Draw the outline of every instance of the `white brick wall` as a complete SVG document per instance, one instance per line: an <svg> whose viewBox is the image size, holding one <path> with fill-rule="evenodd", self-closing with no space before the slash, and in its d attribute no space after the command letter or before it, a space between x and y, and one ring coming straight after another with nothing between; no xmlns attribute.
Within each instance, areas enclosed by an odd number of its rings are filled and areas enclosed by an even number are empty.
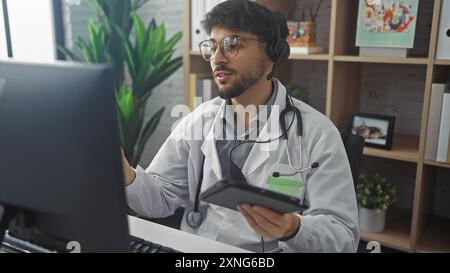
<svg viewBox="0 0 450 273"><path fill-rule="evenodd" d="M362 70L360 107L362 111L389 114L397 117L396 132L418 135L420 131L420 121L422 110L423 92L425 81L425 67L418 66L394 65L362 64ZM184 103L183 96L183 76L181 69L155 90L148 107L148 118L163 105L167 108L160 125L147 146L141 165L146 168L168 135L174 120L170 118L170 110L173 105ZM415 170L414 164L368 158L363 171L369 173L377 171L386 176L399 186L399 199L397 206L411 209L414 192ZM327 64L323 62L295 62L293 69L298 72L294 77L297 83L301 84L309 91L313 106L324 113L325 107L326 84L327 76ZM183 25L183 8L180 0L160 0L151 1L142 8L140 13L146 21L155 17L158 23L164 22L169 35L182 30ZM81 6L65 6L66 40L68 47L73 46L73 41L78 35L86 36L86 22L93 14L87 0L81 0ZM415 46L411 53L415 55L427 55L428 51L430 22L431 22L432 1L421 1L421 10L418 22ZM438 171L433 212L437 215L450 217L450 211L449 184L444 182L449 181L450 171ZM329 39L330 1L325 1L320 11L318 21L318 42L328 50ZM179 42L177 54L182 55L182 42ZM405 170L399 173L398 168Z"/></svg>
<svg viewBox="0 0 450 273"><path fill-rule="evenodd" d="M141 164L147 167L167 137L169 136L172 125L176 120L170 117L170 113L173 106L180 104L184 104L184 81L182 68L181 68L157 88L154 92L147 107L148 113L147 118L151 118L151 115L160 109L162 105L165 106L165 112L158 128L147 145ZM157 1L149 1L140 11L140 15L145 19L149 21L153 18L159 23L165 23L167 36L170 37L183 29L183 5L181 0L159 0ZM177 51L174 56L182 56L183 39L178 44Z"/></svg>
<svg viewBox="0 0 450 273"><path fill-rule="evenodd" d="M155 89L147 107L146 120L150 119L155 112L159 110L162 106L166 106L166 110L160 123L157 129L146 147L141 163L142 166L148 166L154 156L170 133L170 129L172 125L176 120L170 118L170 110L175 105L184 103L183 86L184 86L182 68L180 68L175 74ZM157 23L164 23L166 27L167 38L171 36L177 32L182 30L183 18L183 6L180 0L159 0L157 1L149 1L139 12L145 23L149 22L152 18L156 19ZM73 45L78 36L86 37L87 33L86 26L87 19L94 17L94 13L91 8L88 0L80 0L80 5L65 6L64 10L65 14L66 44L69 48L73 48ZM181 40L178 45L175 56L181 56L183 41Z"/></svg>

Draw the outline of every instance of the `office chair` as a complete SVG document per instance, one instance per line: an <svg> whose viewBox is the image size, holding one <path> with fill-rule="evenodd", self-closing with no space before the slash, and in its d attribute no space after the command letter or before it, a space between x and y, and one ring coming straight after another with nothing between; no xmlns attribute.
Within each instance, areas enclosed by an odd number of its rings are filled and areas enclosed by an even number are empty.
<svg viewBox="0 0 450 273"><path fill-rule="evenodd" d="M354 185L356 186L357 181L360 173L361 164L362 160L365 141L363 137L352 134L349 130L341 130L341 135L346 151L350 166L352 174Z"/></svg>

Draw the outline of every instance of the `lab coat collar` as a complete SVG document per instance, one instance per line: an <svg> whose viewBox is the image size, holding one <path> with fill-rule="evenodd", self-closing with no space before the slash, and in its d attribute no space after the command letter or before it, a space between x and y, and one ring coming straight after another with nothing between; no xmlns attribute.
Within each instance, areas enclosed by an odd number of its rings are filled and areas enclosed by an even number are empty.
<svg viewBox="0 0 450 273"><path fill-rule="evenodd" d="M278 81L275 79L272 80L273 87L273 91L271 96L265 106L266 108L256 115L252 119L249 124L249 128L236 137L243 140L248 134L259 134L260 131L264 126L267 121L267 118L260 118L260 114L264 117L270 115L273 106L277 97L278 91ZM220 119L226 128L223 128L227 135L231 136L235 136L235 129L236 124L235 117L235 112L232 107L232 103L230 99L226 101L226 106L221 114Z"/></svg>
<svg viewBox="0 0 450 273"><path fill-rule="evenodd" d="M260 144L262 143L256 143L253 147L242 170L245 175L250 175L268 160L272 151L278 151L278 145L281 145L281 141L279 138L281 135L281 129L279 125L279 115L282 110L286 107L286 96L287 92L286 89L280 81L276 79L275 81L278 86L278 92L269 119L264 126L258 138L258 142L262 142L270 140L274 140L269 143Z"/></svg>
<svg viewBox="0 0 450 273"><path fill-rule="evenodd" d="M279 80L275 79L275 82L278 86L278 91L269 120L265 124L257 140L259 142L278 139L281 135L281 130L279 126L279 114L286 106L286 89ZM223 100L218 113L215 118L209 131L206 136L201 148L206 160L210 163L213 171L217 178L218 179L222 179L221 167L215 142L215 129L222 127L216 125L217 122L221 122L225 115L226 100ZM274 141L267 144L260 144L258 143L254 145L243 167L243 171L244 175L249 175L255 171L260 166L265 163L270 156L270 152L273 148L280 144L279 141ZM271 128L269 128L269 123L271 124ZM276 106L278 106L278 110L276 110Z"/></svg>
<svg viewBox="0 0 450 273"><path fill-rule="evenodd" d="M221 105L219 109L219 114L217 114L208 133L207 133L205 138L201 147L201 151L202 151L205 157L205 162L208 161L211 165L212 170L216 176L217 179L219 180L223 178L221 170L221 167L217 151L216 144L215 131L217 123L222 120L221 115L223 118L223 113L226 105L226 101L224 100Z"/></svg>

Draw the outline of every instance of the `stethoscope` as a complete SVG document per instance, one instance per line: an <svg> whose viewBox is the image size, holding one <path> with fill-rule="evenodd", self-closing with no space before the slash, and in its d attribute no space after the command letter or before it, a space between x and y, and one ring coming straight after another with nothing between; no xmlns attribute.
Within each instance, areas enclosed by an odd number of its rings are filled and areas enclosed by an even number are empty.
<svg viewBox="0 0 450 273"><path fill-rule="evenodd" d="M292 171L287 173L275 172L271 175L274 177L290 177L310 171L319 167L319 163L315 162L306 168L302 169L303 163L302 149L303 145L303 123L301 111L295 106L292 98L288 93L286 96L286 107L280 114L280 124L282 135L278 138L265 141L243 141L232 148L230 152L230 173L235 182L247 184L246 179L241 170L232 160L232 155L235 149L244 144L249 143L267 144L282 139L284 140L285 147L289 165ZM186 220L189 226L193 228L199 227L204 219L199 209L200 203L200 194L203 181L203 172L205 159L203 156L199 178L199 182L196 191L194 207L186 215ZM299 138L300 148L300 160L299 168L293 165L288 146L289 132L293 125L295 120L297 121L297 134ZM305 201L307 186L307 180L305 183L301 207L306 208ZM286 124L286 118L289 113L293 113L293 117L289 127ZM299 212L303 215L303 210Z"/></svg>

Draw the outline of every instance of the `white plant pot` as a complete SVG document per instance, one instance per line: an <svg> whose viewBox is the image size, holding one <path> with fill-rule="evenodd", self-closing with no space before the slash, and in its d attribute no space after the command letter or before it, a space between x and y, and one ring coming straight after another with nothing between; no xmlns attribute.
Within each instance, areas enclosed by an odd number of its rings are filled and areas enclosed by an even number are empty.
<svg viewBox="0 0 450 273"><path fill-rule="evenodd" d="M359 211L359 218L360 230L367 231L367 232L376 233L383 232L385 228L386 216L386 210L383 210L379 212L377 212L374 210L368 209L360 206Z"/></svg>

